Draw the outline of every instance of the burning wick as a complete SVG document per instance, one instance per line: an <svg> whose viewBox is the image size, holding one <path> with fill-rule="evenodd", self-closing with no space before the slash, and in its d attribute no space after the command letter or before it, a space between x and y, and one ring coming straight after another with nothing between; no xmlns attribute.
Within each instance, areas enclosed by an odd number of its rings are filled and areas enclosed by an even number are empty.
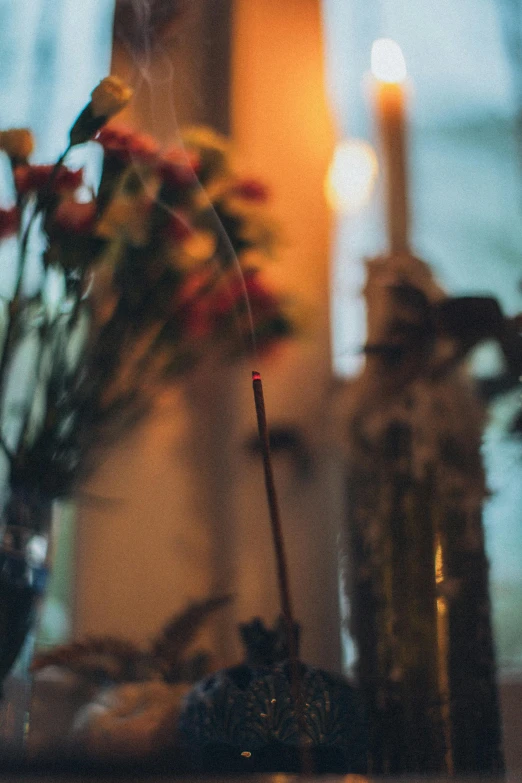
<svg viewBox="0 0 522 783"><path fill-rule="evenodd" d="M304 708L300 685L300 668L298 659L291 600L288 577L288 569L284 546L282 529L273 474L261 376L259 372L253 370L252 379L254 396L264 469L265 482L276 560L279 591L282 612L287 634L288 652L290 668L290 681L291 691L296 710L296 715L301 737L301 760L302 772L311 772L311 761L307 748L304 743L306 724L304 714Z"/></svg>

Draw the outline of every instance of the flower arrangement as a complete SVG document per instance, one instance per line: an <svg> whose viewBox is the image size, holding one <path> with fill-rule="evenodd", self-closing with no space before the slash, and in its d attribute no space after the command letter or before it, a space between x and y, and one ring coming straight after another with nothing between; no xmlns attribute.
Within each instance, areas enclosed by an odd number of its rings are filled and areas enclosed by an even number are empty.
<svg viewBox="0 0 522 783"><path fill-rule="evenodd" d="M3 536L0 548L0 683L12 664L27 631L35 593L45 578L45 553L36 537L48 534L52 500L70 495L86 472L93 447L116 437L148 410L158 390L194 366L209 350L229 362L255 346L261 350L292 331L278 296L263 281L261 267L274 248L275 232L263 213L268 194L264 184L238 176L232 166L228 142L205 128L188 131L181 145L162 152L153 138L107 123L129 100L132 92L116 77L107 77L93 91L91 99L72 126L67 149L54 165L34 165L30 160L35 143L28 129L13 129L0 132L0 149L9 160L14 194L11 204L0 209L1 260L7 259L13 287L0 298L0 468L6 464ZM86 185L83 169L70 168L66 160L73 146L96 143L102 150L101 177L97 189ZM33 244L43 238L44 250L35 255Z"/></svg>
<svg viewBox="0 0 522 783"><path fill-rule="evenodd" d="M275 234L263 210L268 195L264 184L237 176L232 168L227 141L208 129L193 129L185 134L184 145L162 152L153 138L105 123L130 99L130 91L113 76L94 89L91 100L71 128L69 148L54 167L30 164L33 142L30 132L21 128L0 133L0 147L11 161L16 204L0 211L0 240L18 234L18 260L13 295L4 303L3 340L0 357L0 389L3 419L11 414L6 396L9 376L30 332L38 343L16 438L10 442L3 433L0 444L9 461L11 485L35 486L40 494L55 497L68 494L76 482L92 442L99 439L102 426L106 437L136 420L160 385L192 367L210 347L227 359L235 359L250 349L254 339L260 349L292 330L277 295L262 281L261 262L272 252ZM102 176L96 194L85 187L82 169L72 170L64 162L70 148L92 140L103 148ZM24 295L30 239L39 230L45 238L40 287L30 296Z"/></svg>

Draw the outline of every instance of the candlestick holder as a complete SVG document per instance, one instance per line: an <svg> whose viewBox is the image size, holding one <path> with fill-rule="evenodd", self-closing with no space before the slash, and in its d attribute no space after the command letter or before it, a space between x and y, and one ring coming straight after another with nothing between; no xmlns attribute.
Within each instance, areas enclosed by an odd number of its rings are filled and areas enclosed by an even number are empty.
<svg viewBox="0 0 522 783"><path fill-rule="evenodd" d="M369 761L371 774L500 774L503 769L500 723L488 585L488 567L481 516L486 489L480 450L484 411L460 363L475 340L482 338L491 301L475 302L477 329L470 320L469 301L460 302L468 316L463 322L453 313L460 301L449 299L436 285L426 265L413 257L391 256L369 261L366 290L369 318L366 368L355 384L348 430L347 543L350 554L350 571L347 581L351 629L357 652L356 679L363 692L369 720Z"/></svg>

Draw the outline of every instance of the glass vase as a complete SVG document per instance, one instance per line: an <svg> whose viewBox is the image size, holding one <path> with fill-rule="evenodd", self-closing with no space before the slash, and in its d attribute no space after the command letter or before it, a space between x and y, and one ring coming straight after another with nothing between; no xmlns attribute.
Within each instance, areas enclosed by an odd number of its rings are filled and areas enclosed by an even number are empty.
<svg viewBox="0 0 522 783"><path fill-rule="evenodd" d="M53 501L34 490L29 491L21 487L11 487L3 515L2 541L0 547L0 683L2 690L2 699L0 703L0 736L4 753L15 755L22 753L27 731L31 689L30 668L42 599L47 587L50 567L53 512Z"/></svg>

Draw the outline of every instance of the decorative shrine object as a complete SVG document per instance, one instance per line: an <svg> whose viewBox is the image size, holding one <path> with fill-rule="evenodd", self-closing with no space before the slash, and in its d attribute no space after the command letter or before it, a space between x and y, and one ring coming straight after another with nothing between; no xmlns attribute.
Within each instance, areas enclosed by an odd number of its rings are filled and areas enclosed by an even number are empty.
<svg viewBox="0 0 522 783"><path fill-rule="evenodd" d="M298 663L299 685L304 707L301 722L295 707L285 623L280 621L275 630L265 628L258 618L241 627L241 635L247 651L245 663L218 672L200 681L189 694L180 719L179 734L182 743L197 769L202 772L301 771L303 734L310 767L316 772L364 773L366 768L366 730L359 695L341 676Z"/></svg>
<svg viewBox="0 0 522 783"><path fill-rule="evenodd" d="M509 361L513 358L514 332L493 300L473 298L449 299L438 286L428 267L409 252L403 116L401 91L395 84L380 88L393 95L392 121L387 122L380 101L379 124L383 145L388 200L387 210L390 253L367 263L366 299L368 326L365 368L350 391L347 443L347 544L350 556L347 590L350 609L350 628L356 649L355 675L365 700L369 724L369 774L501 774L503 761L488 583L488 567L482 522L482 505L487 494L480 450L484 413L461 361L472 347L485 337L499 339ZM519 363L522 359L522 346L518 338Z"/></svg>
<svg viewBox="0 0 522 783"><path fill-rule="evenodd" d="M486 489L480 450L484 412L465 373L451 362L451 340L426 333L426 317L441 318L449 300L439 299L427 267L418 260L388 257L369 261L366 294L370 313L393 312L393 322L371 323L366 369L356 383L348 432L347 535L351 559L349 583L350 627L357 649L356 680L364 692L370 726L370 769L373 774L442 773L499 773L503 768L488 585L488 569L481 515Z"/></svg>

